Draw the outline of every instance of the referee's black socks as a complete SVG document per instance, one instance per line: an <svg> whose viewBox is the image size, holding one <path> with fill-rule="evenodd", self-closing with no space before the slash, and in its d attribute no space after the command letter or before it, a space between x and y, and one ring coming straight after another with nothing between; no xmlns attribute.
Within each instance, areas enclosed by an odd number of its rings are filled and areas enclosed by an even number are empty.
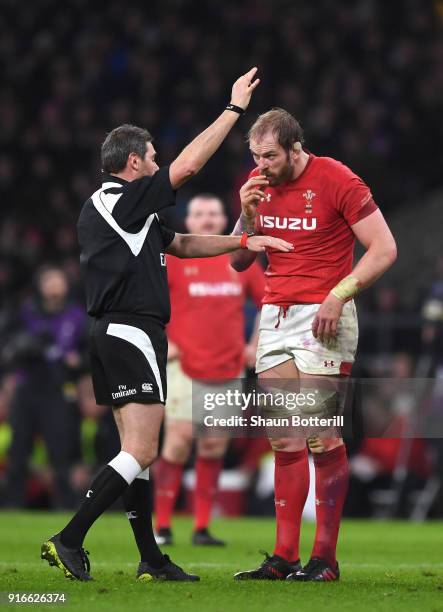
<svg viewBox="0 0 443 612"><path fill-rule="evenodd" d="M81 547L87 532L95 521L128 487L143 470L134 457L125 451L121 451L108 465L104 467L91 484L86 494L84 502L71 520L61 532L60 537L62 544L68 548L77 549Z"/></svg>
<svg viewBox="0 0 443 612"><path fill-rule="evenodd" d="M124 492L123 497L126 513L133 531L142 562L146 562L152 567L158 569L165 565L165 559L156 542L152 527L152 514L153 500L152 487L149 477L148 468L140 474Z"/></svg>

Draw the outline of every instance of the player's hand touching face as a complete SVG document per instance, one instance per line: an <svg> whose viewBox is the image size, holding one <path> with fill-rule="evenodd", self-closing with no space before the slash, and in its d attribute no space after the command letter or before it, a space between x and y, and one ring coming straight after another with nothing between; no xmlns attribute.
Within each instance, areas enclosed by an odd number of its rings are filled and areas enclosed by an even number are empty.
<svg viewBox="0 0 443 612"><path fill-rule="evenodd" d="M250 146L251 153L261 175L267 179L270 186L275 186L293 179L294 169L294 158L298 153L295 151L287 151L277 141L275 136L272 132L268 132L259 139L251 139Z"/></svg>
<svg viewBox="0 0 443 612"><path fill-rule="evenodd" d="M317 338L323 343L328 343L337 336L337 330L338 322L342 313L344 303L333 295L329 294L322 303L317 313L312 325L312 332L315 338Z"/></svg>
<svg viewBox="0 0 443 612"><path fill-rule="evenodd" d="M241 188L239 193L243 215L250 221L252 225L257 213L257 205L264 199L265 195L264 189L269 185L269 182L265 176L259 175L250 178Z"/></svg>

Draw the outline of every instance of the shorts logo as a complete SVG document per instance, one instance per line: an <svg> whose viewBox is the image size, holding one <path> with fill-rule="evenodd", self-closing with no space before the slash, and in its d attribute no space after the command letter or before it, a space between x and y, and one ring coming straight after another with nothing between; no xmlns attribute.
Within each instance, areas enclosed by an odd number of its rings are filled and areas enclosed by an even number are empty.
<svg viewBox="0 0 443 612"><path fill-rule="evenodd" d="M152 383L143 383L142 386L142 392L152 393L153 391L153 387Z"/></svg>
<svg viewBox="0 0 443 612"><path fill-rule="evenodd" d="M325 360L324 363L324 367L334 367L334 361L332 360L328 360L330 361Z"/></svg>
<svg viewBox="0 0 443 612"><path fill-rule="evenodd" d="M119 391L115 393L112 393L112 397L113 399L117 399L129 396L134 395L137 393L136 389L127 389L127 385L119 385L118 387Z"/></svg>

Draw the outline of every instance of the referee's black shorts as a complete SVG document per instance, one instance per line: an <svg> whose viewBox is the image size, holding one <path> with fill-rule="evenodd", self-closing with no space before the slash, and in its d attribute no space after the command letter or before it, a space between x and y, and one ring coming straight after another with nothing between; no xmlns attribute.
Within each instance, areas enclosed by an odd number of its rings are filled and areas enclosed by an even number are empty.
<svg viewBox="0 0 443 612"><path fill-rule="evenodd" d="M166 369L168 344L164 326L153 318L139 315L130 315L110 313L93 319L90 329L90 351L92 380L97 404L120 406L130 402L151 404L156 403L165 403L167 394Z"/></svg>

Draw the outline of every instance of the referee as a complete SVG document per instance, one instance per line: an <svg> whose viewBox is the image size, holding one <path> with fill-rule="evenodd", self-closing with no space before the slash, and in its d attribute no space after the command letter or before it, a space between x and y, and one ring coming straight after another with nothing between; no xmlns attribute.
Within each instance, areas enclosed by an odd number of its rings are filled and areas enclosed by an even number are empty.
<svg viewBox="0 0 443 612"><path fill-rule="evenodd" d="M176 190L200 170L216 151L249 103L252 93L259 83L255 76L257 68L253 68L233 84L230 104L214 122L192 141L168 167L159 168L155 160L156 154L149 131L130 125L121 125L108 134L102 146L103 184L84 204L78 223L78 233L81 250L81 264L85 281L88 314L92 317L90 348L93 383L97 404L112 404L121 442L121 452L107 464L91 483L81 507L63 530L42 544L41 557L64 571L65 576L85 581L91 579L89 561L83 546L83 540L94 521L122 494L127 513L141 557L137 577L142 580L199 580L198 576L187 574L158 549L153 533L151 519L152 494L150 489L148 468L157 456L159 435L166 398L167 341L164 329L170 315L165 252L183 258L214 256L243 248L258 252L270 247L283 251L293 249L289 243L272 237L254 236L203 236L178 234L162 225L157 212L175 203Z"/></svg>

